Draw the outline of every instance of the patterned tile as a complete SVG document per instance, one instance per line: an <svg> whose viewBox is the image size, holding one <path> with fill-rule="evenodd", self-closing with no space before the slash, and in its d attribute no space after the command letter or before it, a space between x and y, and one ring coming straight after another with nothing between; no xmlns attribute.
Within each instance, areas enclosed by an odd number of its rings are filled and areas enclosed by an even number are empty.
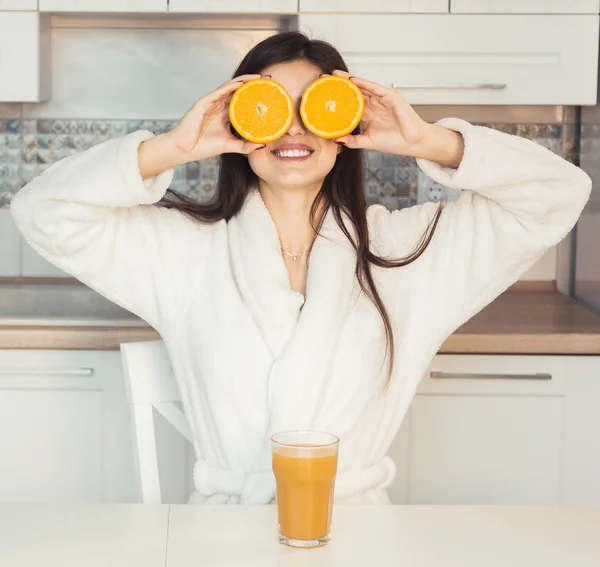
<svg viewBox="0 0 600 567"><path fill-rule="evenodd" d="M9 118L0 120L0 207L7 206L14 192L37 176L53 163L109 139L122 136L140 129L145 129L157 134L169 131L177 124L174 120L134 120L32 119L22 120ZM364 173L366 200L370 203L380 203L392 209L406 207L421 201L424 197L423 190L419 191L419 170L414 158L367 151L364 155ZM580 133L576 124L514 124L482 123L481 125L511 134L519 135L532 140L573 161L578 160L579 140L581 135L581 150L588 155L600 152L600 125L585 124ZM176 168L172 188L201 201L209 200L214 194L218 173L218 163L217 158L200 162L190 163ZM454 198L454 193L444 191L444 197Z"/></svg>

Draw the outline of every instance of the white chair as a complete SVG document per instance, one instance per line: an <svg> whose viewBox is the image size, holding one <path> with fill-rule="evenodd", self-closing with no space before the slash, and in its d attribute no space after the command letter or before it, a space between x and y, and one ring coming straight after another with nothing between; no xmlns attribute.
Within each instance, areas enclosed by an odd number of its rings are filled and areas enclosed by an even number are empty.
<svg viewBox="0 0 600 567"><path fill-rule="evenodd" d="M139 500L144 503L162 503L161 478L159 471L159 455L157 449L157 440L160 441L160 431L158 437L154 417L154 410L160 413L187 441L192 442L192 436L188 421L178 404L181 400L168 355L163 340L120 344L127 396L130 405L136 484ZM171 459L166 459L172 477L177 477L181 486L186 471L182 470L187 459L181 457L178 464ZM172 449L174 444L172 440L165 444ZM187 453L185 449L179 449L179 454ZM180 486L178 493L186 489ZM186 448L186 442L179 445Z"/></svg>

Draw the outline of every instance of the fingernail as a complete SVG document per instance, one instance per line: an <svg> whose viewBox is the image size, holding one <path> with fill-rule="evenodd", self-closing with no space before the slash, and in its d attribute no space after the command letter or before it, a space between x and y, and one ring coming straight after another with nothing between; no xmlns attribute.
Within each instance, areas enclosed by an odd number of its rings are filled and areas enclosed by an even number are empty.
<svg viewBox="0 0 600 567"><path fill-rule="evenodd" d="M262 78L270 78L273 76L269 75L263 75Z"/></svg>
<svg viewBox="0 0 600 567"><path fill-rule="evenodd" d="M266 147L266 144L264 144L262 145L255 149L259 150L262 149Z"/></svg>
<svg viewBox="0 0 600 567"><path fill-rule="evenodd" d="M346 146L346 143L345 143L341 141L335 141L336 144L342 146Z"/></svg>

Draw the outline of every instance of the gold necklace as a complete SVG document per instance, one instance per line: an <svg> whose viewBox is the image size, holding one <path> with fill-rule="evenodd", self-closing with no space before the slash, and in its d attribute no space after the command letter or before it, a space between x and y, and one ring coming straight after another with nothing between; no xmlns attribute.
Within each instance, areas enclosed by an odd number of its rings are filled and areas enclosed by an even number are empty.
<svg viewBox="0 0 600 567"><path fill-rule="evenodd" d="M292 258L295 262L297 260L309 251L309 249L306 250L296 255L294 255L288 252L281 247L281 251L285 254Z"/></svg>

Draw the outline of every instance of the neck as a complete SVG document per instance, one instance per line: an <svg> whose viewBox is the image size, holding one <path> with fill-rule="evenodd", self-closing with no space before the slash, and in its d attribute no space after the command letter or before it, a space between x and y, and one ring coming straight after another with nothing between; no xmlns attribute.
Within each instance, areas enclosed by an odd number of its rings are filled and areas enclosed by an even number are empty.
<svg viewBox="0 0 600 567"><path fill-rule="evenodd" d="M278 189L262 181L258 184L263 201L273 220L277 229L283 250L294 255L298 255L310 249L314 240L315 234L310 222L310 212L314 201L320 189L320 185L311 188L295 189Z"/></svg>

